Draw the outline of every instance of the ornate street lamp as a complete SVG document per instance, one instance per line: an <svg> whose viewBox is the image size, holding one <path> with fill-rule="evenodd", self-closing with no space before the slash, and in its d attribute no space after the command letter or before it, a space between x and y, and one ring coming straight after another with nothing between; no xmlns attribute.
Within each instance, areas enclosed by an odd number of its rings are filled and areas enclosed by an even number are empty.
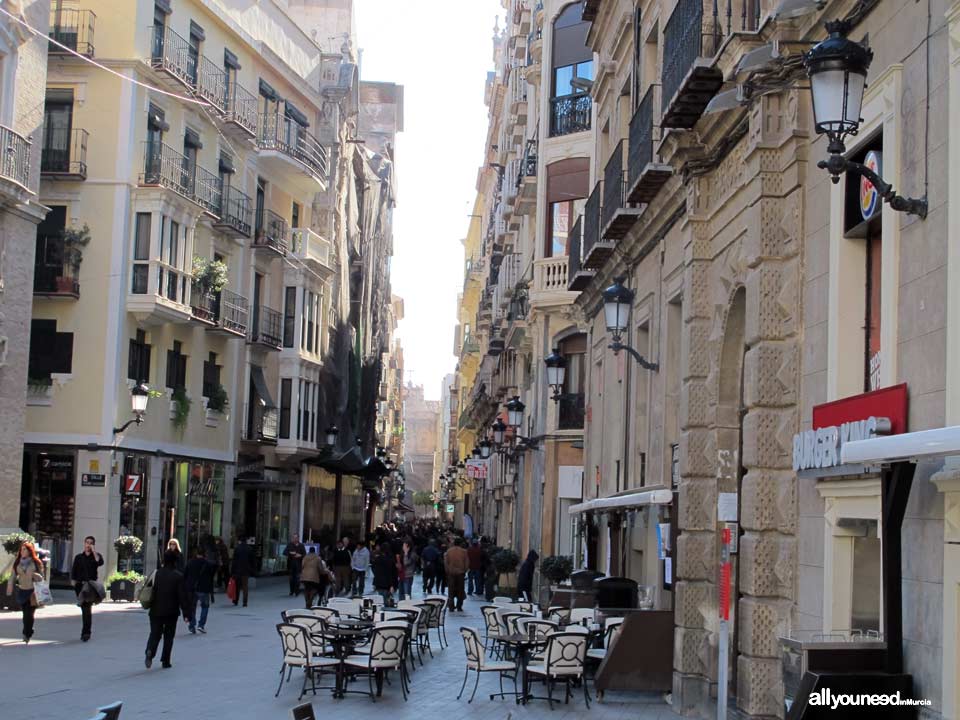
<svg viewBox="0 0 960 720"><path fill-rule="evenodd" d="M602 294L606 327L612 338L610 346L616 356L621 350L628 352L643 368L654 371L659 371L659 365L647 360L632 348L622 343L621 336L628 329L630 309L636 293L622 285L625 278L619 277L614 279L614 284L605 289Z"/></svg>
<svg viewBox="0 0 960 720"><path fill-rule="evenodd" d="M847 38L853 24L847 20L836 20L825 23L829 36L804 55L804 65L810 80L816 133L827 134L829 158L818 162L818 167L827 170L834 184L839 183L839 175L852 170L868 180L892 209L925 218L927 214L927 199L903 198L874 171L865 165L848 160L845 156L845 138L858 132L861 122L861 108L868 70L873 57L872 50Z"/></svg>
<svg viewBox="0 0 960 720"><path fill-rule="evenodd" d="M558 403L562 396L562 391L565 383L566 365L566 359L560 353L559 348L554 348L551 353L543 360L546 367L547 381L552 391L552 400Z"/></svg>
<svg viewBox="0 0 960 720"><path fill-rule="evenodd" d="M472 451L472 455L473 459L480 459L481 455L481 449L477 446L475 446Z"/></svg>
<svg viewBox="0 0 960 720"><path fill-rule="evenodd" d="M492 426L493 438L493 442L498 448L503 444L506 430L507 428L506 424L498 417Z"/></svg>
<svg viewBox="0 0 960 720"><path fill-rule="evenodd" d="M114 428L112 433L117 434L123 433L131 424L142 424L150 394L149 386L141 383L131 389L131 407L134 417L119 428Z"/></svg>
<svg viewBox="0 0 960 720"><path fill-rule="evenodd" d="M336 444L339 433L337 426L332 424L325 429L325 435L326 445L332 449Z"/></svg>
<svg viewBox="0 0 960 720"><path fill-rule="evenodd" d="M486 459L490 457L491 452L492 448L492 443L486 438L480 442L479 446L481 459Z"/></svg>
<svg viewBox="0 0 960 720"><path fill-rule="evenodd" d="M508 417L507 422L510 427L514 428L518 428L522 425L525 406L518 396L515 396L504 405L508 412Z"/></svg>

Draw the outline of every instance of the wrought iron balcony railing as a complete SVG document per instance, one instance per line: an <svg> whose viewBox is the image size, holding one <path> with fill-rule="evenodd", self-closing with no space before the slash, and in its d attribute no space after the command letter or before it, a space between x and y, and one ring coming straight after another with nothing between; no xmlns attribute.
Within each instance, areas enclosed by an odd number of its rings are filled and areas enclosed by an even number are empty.
<svg viewBox="0 0 960 720"><path fill-rule="evenodd" d="M192 89L198 85L199 57L187 40L166 26L155 25L152 29L151 64L154 68L166 71Z"/></svg>
<svg viewBox="0 0 960 720"><path fill-rule="evenodd" d="M52 264L41 263L34 264L34 284L33 291L35 295L78 297L80 293L79 276L79 267L67 262Z"/></svg>
<svg viewBox="0 0 960 720"><path fill-rule="evenodd" d="M558 430L570 430L581 429L584 427L585 415L585 395L582 393L565 393L560 396L558 404Z"/></svg>
<svg viewBox="0 0 960 720"><path fill-rule="evenodd" d="M653 128L654 96L655 86L651 85L639 104L630 123L629 134L629 158L628 162L629 182L631 186L635 185L647 164L653 160Z"/></svg>
<svg viewBox="0 0 960 720"><path fill-rule="evenodd" d="M551 98L550 134L552 137L590 130L591 126L592 106L592 99L590 93L579 93L571 95Z"/></svg>
<svg viewBox="0 0 960 720"><path fill-rule="evenodd" d="M86 156L89 133L85 129L75 128L55 128L49 127L44 129L41 153L41 173L47 175L55 175L60 176L67 175L86 178L87 172Z"/></svg>
<svg viewBox="0 0 960 720"><path fill-rule="evenodd" d="M194 174L190 180L193 187L193 199L212 215L219 217L222 207L222 180L216 175L198 166L193 169Z"/></svg>
<svg viewBox="0 0 960 720"><path fill-rule="evenodd" d="M255 230L253 242L254 247L268 248L285 255L288 247L288 233L287 222L276 213L264 207L256 218Z"/></svg>
<svg viewBox="0 0 960 720"><path fill-rule="evenodd" d="M194 317L205 322L212 323L216 323L216 296L213 292L205 291L197 284L193 282L191 292L191 310Z"/></svg>
<svg viewBox="0 0 960 720"><path fill-rule="evenodd" d="M214 225L230 229L249 237L252 231L252 202L250 197L234 187L229 186L222 191L222 200L218 214L219 220Z"/></svg>
<svg viewBox="0 0 960 720"><path fill-rule="evenodd" d="M165 144L151 141L144 141L144 161L143 172L140 177L140 185L155 185L167 188L188 198L192 196L192 176L190 172L190 165L186 157Z"/></svg>
<svg viewBox="0 0 960 720"><path fill-rule="evenodd" d="M18 184L26 188L28 187L30 171L30 141L9 128L0 125L0 173L0 177Z"/></svg>
<svg viewBox="0 0 960 720"><path fill-rule="evenodd" d="M279 151L302 163L316 175L322 178L327 176L327 152L318 139L305 128L290 118L272 113L264 113L259 116L258 144L262 149Z"/></svg>
<svg viewBox="0 0 960 720"><path fill-rule="evenodd" d="M227 290L223 290L220 294L217 320L220 326L227 330L243 335L247 332L249 317L249 304L247 298Z"/></svg>
<svg viewBox="0 0 960 720"><path fill-rule="evenodd" d="M92 58L94 54L94 30L96 15L91 10L73 9L53 6L50 11L49 37L61 45L81 55ZM66 54L65 50L56 44L49 43L49 54Z"/></svg>
<svg viewBox="0 0 960 720"><path fill-rule="evenodd" d="M225 102L225 120L234 123L252 135L256 135L257 131L258 113L257 97L234 81L226 87Z"/></svg>
<svg viewBox="0 0 960 720"><path fill-rule="evenodd" d="M614 217L618 210L625 207L625 190L626 180L623 168L623 140L620 140L614 149L604 169L603 198L602 202L601 227L606 228Z"/></svg>
<svg viewBox="0 0 960 720"><path fill-rule="evenodd" d="M253 319L250 330L250 342L262 344L278 350L282 348L282 317L281 313L266 306L262 305L253 307Z"/></svg>
<svg viewBox="0 0 960 720"><path fill-rule="evenodd" d="M601 202L602 183L598 182L589 196L584 208L583 219L582 251L581 260L584 265L594 246L600 240Z"/></svg>
<svg viewBox="0 0 960 720"><path fill-rule="evenodd" d="M197 61L196 79L194 87L198 95L210 102L220 114L225 114L227 110L227 76L224 70L207 57L200 55Z"/></svg>

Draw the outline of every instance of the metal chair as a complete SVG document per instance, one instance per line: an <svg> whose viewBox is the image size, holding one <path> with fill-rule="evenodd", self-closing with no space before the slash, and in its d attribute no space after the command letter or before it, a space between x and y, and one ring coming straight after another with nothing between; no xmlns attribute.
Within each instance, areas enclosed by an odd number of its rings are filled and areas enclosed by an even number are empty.
<svg viewBox="0 0 960 720"><path fill-rule="evenodd" d="M291 623L281 623L276 626L282 642L283 650L283 660L280 672L280 682L274 697L278 697L284 681L284 675L286 671L288 682L294 668L301 668L304 672L304 680L298 700L302 698L306 691L308 677L311 682L311 690L316 694L315 674L340 666L340 661L334 658L316 657L312 650L311 638L308 629L302 625Z"/></svg>
<svg viewBox="0 0 960 720"><path fill-rule="evenodd" d="M436 606L426 603L421 603L414 606L414 608L419 610L420 614L416 627L416 632L418 648L418 655L423 665L422 653L422 649L426 648L433 659L432 647L429 634L432 626L432 616L439 611Z"/></svg>
<svg viewBox="0 0 960 720"><path fill-rule="evenodd" d="M404 667L404 649L407 636L407 628L400 625L396 626L376 626L371 636L369 655L350 655L344 661L344 669L352 675L367 674L369 683L369 694L371 701L375 702L374 678L377 682L377 695L381 694L384 675L387 671L394 669L401 671L401 685L404 701L407 701L407 690Z"/></svg>
<svg viewBox="0 0 960 720"><path fill-rule="evenodd" d="M495 596L492 601L494 605L513 604L515 599L509 597L503 596Z"/></svg>
<svg viewBox="0 0 960 720"><path fill-rule="evenodd" d="M623 623L626 618L620 617L607 618L604 636L603 648L591 648L587 650L587 660L594 661L602 661L608 650L612 639L616 632L618 632Z"/></svg>
<svg viewBox="0 0 960 720"><path fill-rule="evenodd" d="M319 617L329 622L331 618L336 618L340 615L338 609L327 607L316 606L310 609L310 612Z"/></svg>
<svg viewBox="0 0 960 720"><path fill-rule="evenodd" d="M559 632L550 634L547 638L547 644L543 662L527 664L524 677L524 688L529 684L531 674L536 679L542 679L547 685L548 695L551 711L553 707L553 685L558 680L565 682L565 703L570 701L571 693L571 681L578 680L582 683L585 701L588 708L590 704L585 678L585 661L587 646L587 636L582 633Z"/></svg>
<svg viewBox="0 0 960 720"><path fill-rule="evenodd" d="M552 606L548 608L545 618L550 620L555 621L561 624L569 623L571 616L571 609L559 606Z"/></svg>
<svg viewBox="0 0 960 720"><path fill-rule="evenodd" d="M485 605L480 607L485 624L484 649L493 656L502 657L502 653L500 643L503 633L499 618L497 614L497 607L493 605Z"/></svg>
<svg viewBox="0 0 960 720"><path fill-rule="evenodd" d="M425 602L433 607L434 611L431 617L430 628L437 630L438 640L442 648L448 645L445 633L446 599L435 596L431 596L426 598Z"/></svg>
<svg viewBox="0 0 960 720"><path fill-rule="evenodd" d="M477 675L473 691L467 703L471 704L477 690L481 673L486 672L495 672L499 673L501 695L503 695L503 676L507 673L514 673L509 677L513 680L516 692L516 667L514 663L506 661L487 661L485 649L478 632L474 628L461 627L460 632L464 642L466 657L466 665L464 679L457 700L461 700L470 671L475 671ZM491 699L495 696L491 695Z"/></svg>
<svg viewBox="0 0 960 720"><path fill-rule="evenodd" d="M105 720L119 720L120 715L122 708L122 701L118 701L98 708L98 712L103 713Z"/></svg>

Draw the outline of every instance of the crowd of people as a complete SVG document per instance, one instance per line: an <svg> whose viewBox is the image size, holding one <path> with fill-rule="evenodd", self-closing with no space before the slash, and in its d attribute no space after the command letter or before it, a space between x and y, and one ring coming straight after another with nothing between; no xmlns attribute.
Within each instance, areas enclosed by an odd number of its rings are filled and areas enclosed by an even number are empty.
<svg viewBox="0 0 960 720"><path fill-rule="evenodd" d="M447 594L448 612L462 612L466 595L493 597L496 574L490 561L494 549L486 538L467 538L451 524L431 519L417 519L408 523L384 523L365 538L343 537L329 544L305 543L294 533L284 551L287 563L290 597L302 594L307 608L334 596L359 596L365 593L368 573L372 576L372 587L388 606L412 596L416 574L420 574L423 594ZM205 634L209 612L217 591L224 592L233 604L249 605L249 580L256 570L255 548L244 537L238 538L231 557L224 539L207 536L187 559L177 539L169 539L164 549L160 568L148 578L150 631L145 654L145 666L150 667L162 641L161 660L163 668L171 667L171 653L178 620L182 617L191 632ZM95 537L86 537L83 550L74 559L71 576L82 618L81 641L89 641L92 631L92 607L104 598L105 592L97 577L104 558L96 549ZM23 641L28 644L34 633L36 601L35 584L44 578L44 565L32 543L26 542L21 546L9 581L23 613ZM522 565L518 576L519 591L526 592L536 559L534 552Z"/></svg>

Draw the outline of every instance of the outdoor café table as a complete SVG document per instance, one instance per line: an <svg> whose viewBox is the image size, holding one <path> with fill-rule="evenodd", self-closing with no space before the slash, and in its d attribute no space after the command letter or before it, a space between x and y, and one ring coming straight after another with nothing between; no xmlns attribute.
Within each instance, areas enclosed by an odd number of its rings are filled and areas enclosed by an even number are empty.
<svg viewBox="0 0 960 720"><path fill-rule="evenodd" d="M491 701L494 697L505 697L509 695L515 695L517 704L526 703L528 695L527 691L525 670L528 662L528 656L531 649L543 644L543 641L524 634L515 633L501 637L500 642L511 646L516 649L518 681L520 681L517 685L518 689L513 693L506 692L490 694Z"/></svg>
<svg viewBox="0 0 960 720"><path fill-rule="evenodd" d="M328 624L327 628L323 635L324 639L332 645L335 651L336 657L340 662L337 668L336 685L333 694L333 698L343 698L346 692L345 685L345 675L343 662L354 645L364 640L368 634L367 628L357 626L355 622L341 620L335 624Z"/></svg>

